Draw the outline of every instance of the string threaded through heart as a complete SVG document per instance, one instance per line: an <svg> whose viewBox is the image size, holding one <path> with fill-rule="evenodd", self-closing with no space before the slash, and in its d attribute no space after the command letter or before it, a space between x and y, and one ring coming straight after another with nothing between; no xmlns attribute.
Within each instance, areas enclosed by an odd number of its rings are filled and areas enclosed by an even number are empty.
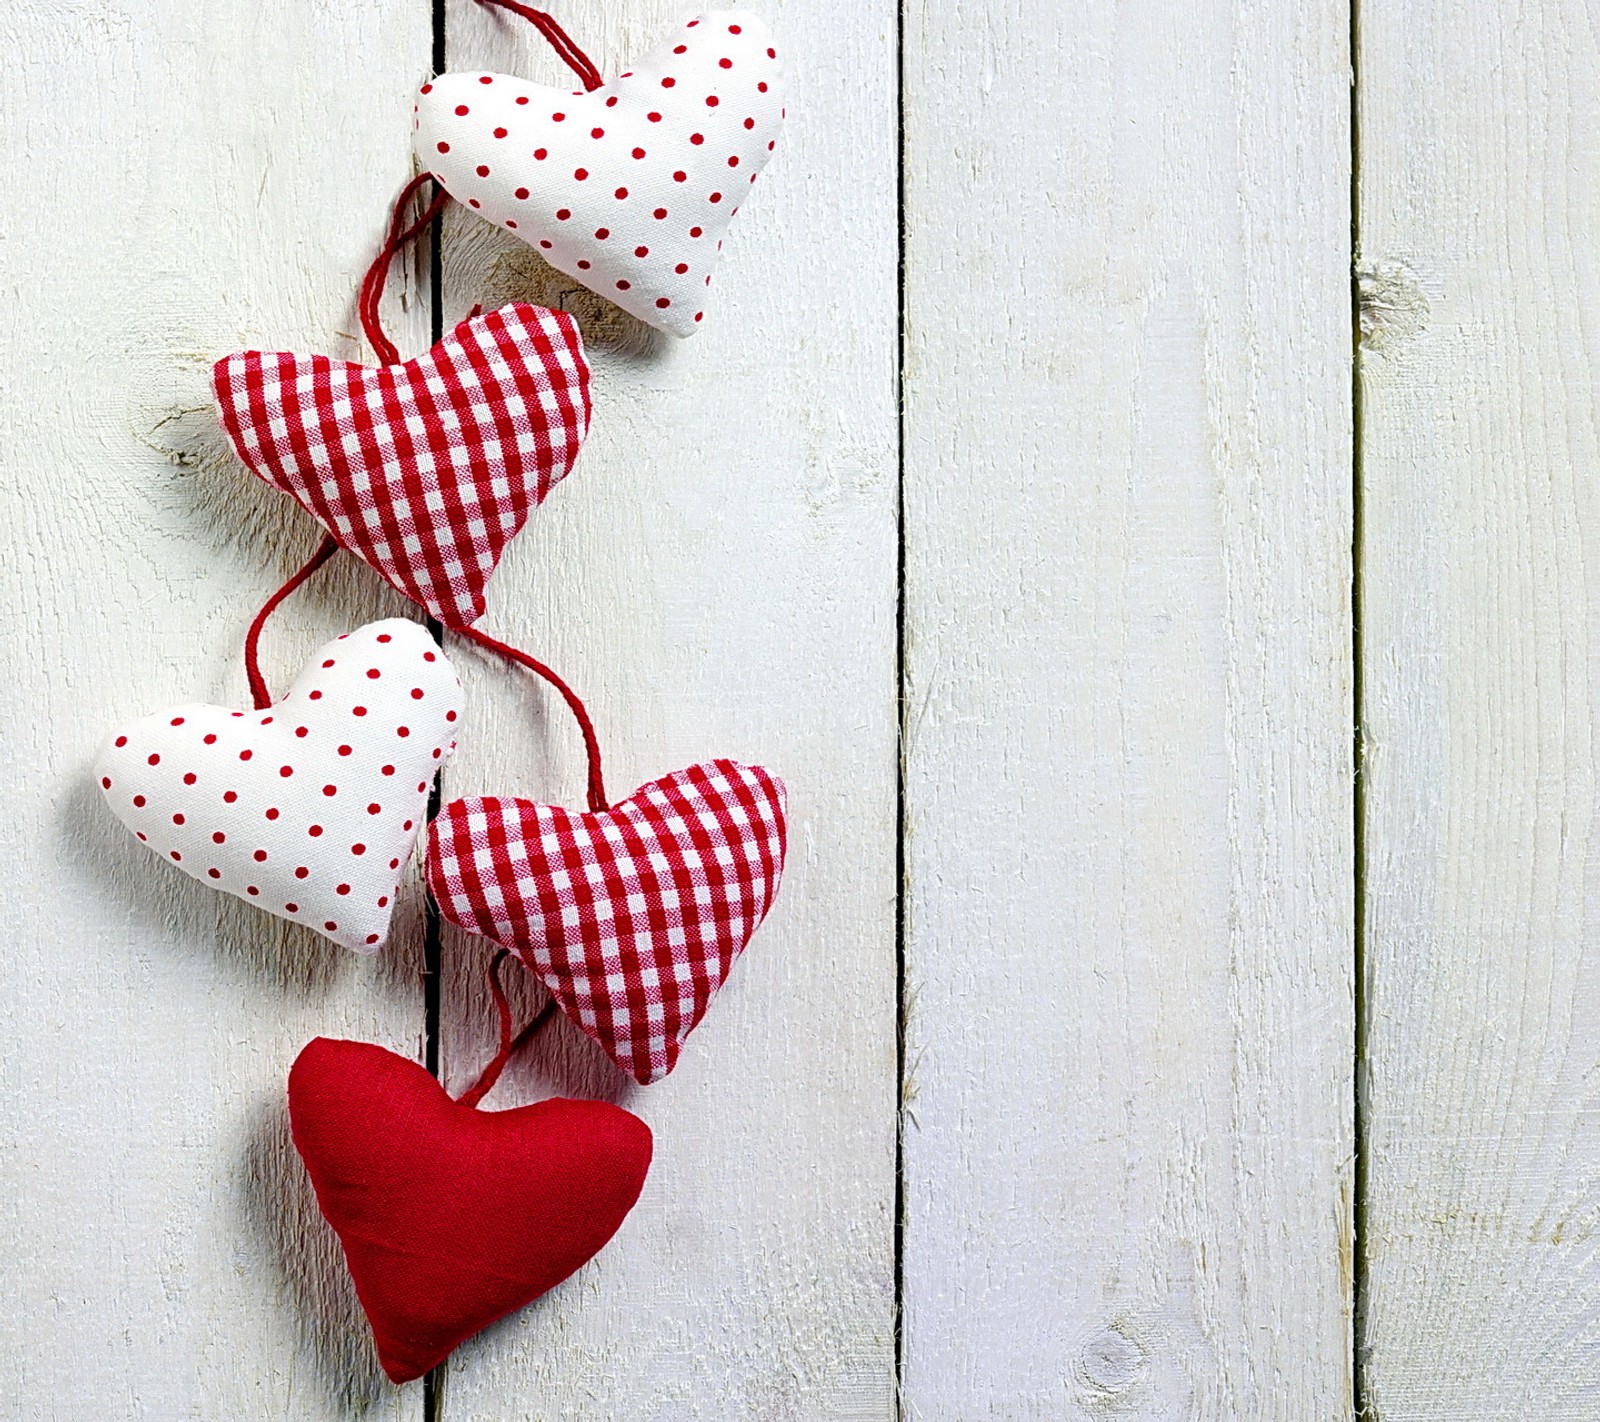
<svg viewBox="0 0 1600 1422"><path fill-rule="evenodd" d="M604 786L601 752L596 731L584 704L570 686L550 667L527 654L474 628L463 627L450 629L481 646L532 671L548 683L561 695L577 721L584 741L588 769L587 790L588 807L593 812L606 811L609 807Z"/></svg>

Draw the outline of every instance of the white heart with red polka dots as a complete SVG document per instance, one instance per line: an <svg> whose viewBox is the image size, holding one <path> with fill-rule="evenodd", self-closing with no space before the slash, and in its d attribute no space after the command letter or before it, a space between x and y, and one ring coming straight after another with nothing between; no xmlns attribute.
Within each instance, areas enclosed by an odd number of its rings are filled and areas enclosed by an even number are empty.
<svg viewBox="0 0 1600 1422"><path fill-rule="evenodd" d="M493 73L452 73L423 86L416 107L415 140L419 160L457 200L535 247L551 265L651 325L680 337L695 331L728 224L773 151L784 116L780 66L767 29L759 19L740 11L714 11L698 17L633 69L589 93L560 90Z"/></svg>
<svg viewBox="0 0 1600 1422"><path fill-rule="evenodd" d="M387 934L399 882L423 822L433 775L455 746L462 692L454 671L422 626L402 618L369 624L324 646L281 700L264 711L233 711L197 703L145 717L116 733L97 761L95 775L114 814L160 858L200 881L295 922L302 923L359 952L374 952Z"/></svg>

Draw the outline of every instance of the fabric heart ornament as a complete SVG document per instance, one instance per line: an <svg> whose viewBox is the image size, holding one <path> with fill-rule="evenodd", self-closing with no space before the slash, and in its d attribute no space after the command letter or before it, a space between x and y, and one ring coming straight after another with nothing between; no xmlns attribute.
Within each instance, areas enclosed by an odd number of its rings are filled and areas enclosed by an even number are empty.
<svg viewBox="0 0 1600 1422"><path fill-rule="evenodd" d="M727 226L775 147L784 116L781 69L766 25L748 13L721 9L692 20L632 70L585 93L557 89L494 73L451 73L423 85L416 104L415 147L419 160L458 201L535 247L552 266L649 324L681 338L695 331Z"/></svg>
<svg viewBox="0 0 1600 1422"><path fill-rule="evenodd" d="M562 1011L642 1085L669 1074L687 1036L698 1025L734 963L766 915L778 890L786 846L785 787L764 769L716 759L655 780L611 808L580 813L518 799L472 798L447 803L430 830L429 879L442 913L453 924L511 949L545 982Z"/></svg>
<svg viewBox="0 0 1600 1422"><path fill-rule="evenodd" d="M365 626L323 646L283 698L264 710L246 712L193 703L149 716L118 731L97 760L95 773L111 810L160 858L200 881L295 922L302 923L358 952L374 952L387 933L399 881L423 823L431 781L441 762L455 748L461 689L454 671L421 624L393 618Z"/></svg>
<svg viewBox="0 0 1600 1422"><path fill-rule="evenodd" d="M292 1137L310 1177L321 1211L338 1235L386 1375L399 1384L417 1378L442 1362L459 1343L568 1278L611 1239L641 1194L652 1155L652 1132L638 1117L608 1103L558 1099L491 1113L452 1099L420 1065L372 1044L317 1038L300 1053L289 1074L288 1095Z"/></svg>
<svg viewBox="0 0 1600 1422"><path fill-rule="evenodd" d="M396 589L450 626L467 626L485 611L485 589L505 546L556 484L570 472L590 425L590 371L574 318L526 303L516 303L465 319L425 355L401 364L367 367L326 357L249 351L226 356L213 367L213 388L223 428L238 457L263 480L291 496L344 547L364 560Z"/></svg>

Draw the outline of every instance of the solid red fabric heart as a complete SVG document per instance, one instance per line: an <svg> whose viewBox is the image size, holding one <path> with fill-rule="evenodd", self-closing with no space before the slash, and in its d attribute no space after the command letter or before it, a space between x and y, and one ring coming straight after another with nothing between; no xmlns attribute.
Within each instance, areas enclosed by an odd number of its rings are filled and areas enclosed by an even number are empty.
<svg viewBox="0 0 1600 1422"><path fill-rule="evenodd" d="M373 1044L317 1038L303 1049L290 1071L288 1093L292 1133L324 1214L340 1239L360 1301L370 1322L383 1369L395 1383L416 1379L444 1360L457 1345L501 1317L527 1304L575 1272L611 1239L639 1197L652 1157L650 1128L629 1112L603 1102L557 1099L491 1113L452 1100L421 1065Z"/></svg>
<svg viewBox="0 0 1600 1422"><path fill-rule="evenodd" d="M426 354L403 364L367 367L326 357L249 351L226 356L213 367L213 387L223 427L238 457L263 480L295 498L342 546L359 556L403 594L452 627L466 627L484 613L484 590L504 547L548 493L571 469L591 422L590 375L578 326L571 315L515 302L461 322Z"/></svg>
<svg viewBox="0 0 1600 1422"><path fill-rule="evenodd" d="M473 798L447 803L430 828L429 879L442 914L456 925L513 950L543 979L563 1012L642 1085L669 1074L682 1047L765 916L779 888L786 843L785 798L783 783L762 768L716 759L655 780L612 808L582 813L517 799Z"/></svg>

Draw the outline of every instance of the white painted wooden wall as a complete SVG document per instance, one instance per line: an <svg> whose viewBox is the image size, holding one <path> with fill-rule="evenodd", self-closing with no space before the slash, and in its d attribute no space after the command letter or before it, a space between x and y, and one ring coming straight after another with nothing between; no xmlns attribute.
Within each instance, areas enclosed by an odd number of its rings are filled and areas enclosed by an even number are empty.
<svg viewBox="0 0 1600 1422"><path fill-rule="evenodd" d="M286 1137L284 1074L311 1035L355 1035L438 1060L456 1088L492 1050L476 944L444 935L439 1033L427 1040L423 898L413 885L393 947L369 962L159 869L103 809L86 768L108 726L180 698L244 699L238 641L255 606L316 543L310 523L228 457L208 405L209 363L245 343L363 358L353 296L408 163L409 94L437 63L561 75L526 25L467 1L17 0L1 13L0 131L11 159L0 203L0 728L7 813L0 827L0 1225L10 1289L0 1328L0 1420L1054 1422L1064 1419L1600 1418L1600 261L1600 9L1590 0L1148 0L765 0L796 88L778 160L733 229L707 327L686 345L648 338L499 232L453 213L436 284L425 252L402 266L386 311L408 352L474 304L524 295L578 313L596 366L597 426L577 472L511 549L484 625L559 665L595 709L618 788L712 753L763 760L791 783L794 853L780 905L666 1084L629 1089L562 1023L508 1073L491 1106L559 1092L621 1099L654 1127L658 1157L641 1204L610 1249L549 1297L464 1346L427 1386L383 1382L339 1258ZM582 763L565 714L517 674L460 651L473 723L445 790L578 798ZM326 636L402 606L345 558L279 614L266 653L279 679ZM608 70L683 15L678 0L561 0L555 11Z"/></svg>

